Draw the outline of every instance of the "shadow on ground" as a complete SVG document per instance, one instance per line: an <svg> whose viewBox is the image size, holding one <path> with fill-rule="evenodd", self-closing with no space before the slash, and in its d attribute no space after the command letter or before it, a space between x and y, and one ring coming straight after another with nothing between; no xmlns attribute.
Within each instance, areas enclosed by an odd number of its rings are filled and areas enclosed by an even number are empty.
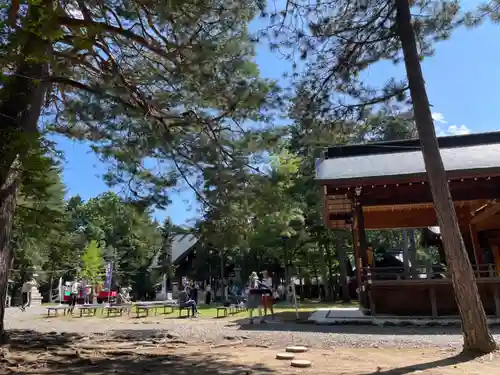
<svg viewBox="0 0 500 375"><path fill-rule="evenodd" d="M47 368L51 374L78 375L83 373L88 374L109 374L111 373L119 375L145 373L168 375L188 375L197 374L201 375L244 374L249 374L255 371L261 373L272 373L273 371L269 369L262 364L258 364L250 366L241 366L232 364L219 354L215 357L201 354L196 356L189 354L161 354L155 355L141 354L140 355L113 357L115 358L88 358L75 360L70 363L64 362L53 362Z"/></svg>
<svg viewBox="0 0 500 375"><path fill-rule="evenodd" d="M64 332L58 333L54 332L46 333L42 333L32 330L9 330L7 333L7 342L1 346L13 351L29 351L33 353L64 348L68 348L73 343L83 338L80 334Z"/></svg>
<svg viewBox="0 0 500 375"><path fill-rule="evenodd" d="M172 340L153 349L140 350L141 340L159 338L169 338L168 332L160 330L115 330L102 335L98 335L97 340L79 335L52 333L40 333L33 331L9 331L9 343L0 348L0 366L10 374L34 374L69 375L92 374L106 375L111 373L119 375L145 373L168 375L190 375L194 374L205 375L241 375L255 373L270 374L274 372L262 363L253 363L249 365L242 365L231 362L230 356L219 353L212 354L201 347L192 347L188 345L179 347L167 345L171 342L176 342L175 337L171 335ZM125 342L132 343L137 340L137 350L133 351L119 350L113 351L103 350L102 347L112 347L111 340L115 343ZM92 345L95 349L88 350ZM86 351L80 348L87 347Z"/></svg>
<svg viewBox="0 0 500 375"><path fill-rule="evenodd" d="M424 371L447 366L452 366L467 362L473 360L478 357L474 356L465 354L459 354L454 356L434 361L401 367L387 370L383 370L379 367L377 371L365 375L406 375L408 374L424 372Z"/></svg>
<svg viewBox="0 0 500 375"><path fill-rule="evenodd" d="M275 314L275 319L273 320L269 317L266 318L267 324L249 324L248 316L230 321L233 324L239 325L241 330L274 332L272 331L301 332L336 333L341 334L380 335L395 335L399 336L418 335L426 336L429 335L462 335L461 327L454 325L442 326L438 325L432 326L418 327L411 325L386 325L382 326L363 323L355 323L328 325L319 325L309 322L305 316L299 313L299 320L296 319L295 313L287 312ZM495 335L500 335L500 326L490 326L491 333Z"/></svg>

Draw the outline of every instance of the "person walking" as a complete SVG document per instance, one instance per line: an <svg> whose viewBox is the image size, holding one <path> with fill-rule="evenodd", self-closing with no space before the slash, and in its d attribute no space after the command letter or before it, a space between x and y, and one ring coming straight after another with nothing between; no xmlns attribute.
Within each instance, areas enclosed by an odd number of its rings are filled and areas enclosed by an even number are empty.
<svg viewBox="0 0 500 375"><path fill-rule="evenodd" d="M31 299L30 297L32 288L36 286L36 283L34 279L26 281L22 286L21 291L21 293L22 303L20 307L21 311L25 312L27 307L30 305Z"/></svg>

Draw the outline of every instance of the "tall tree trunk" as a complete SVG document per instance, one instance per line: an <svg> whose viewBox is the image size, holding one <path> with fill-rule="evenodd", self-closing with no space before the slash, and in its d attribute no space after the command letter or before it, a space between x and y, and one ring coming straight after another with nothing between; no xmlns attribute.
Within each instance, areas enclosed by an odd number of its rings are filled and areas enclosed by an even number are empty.
<svg viewBox="0 0 500 375"><path fill-rule="evenodd" d="M49 303L53 303L53 282L54 280L53 275L51 272L49 278L48 282L49 288L49 292L48 299Z"/></svg>
<svg viewBox="0 0 500 375"><path fill-rule="evenodd" d="M166 264L167 272L166 292L170 291L171 293L172 289L173 271L172 250L172 245L171 243L169 247L167 250L167 255Z"/></svg>
<svg viewBox="0 0 500 375"><path fill-rule="evenodd" d="M335 302L335 286L336 280L334 280L333 269L332 256L330 242L328 241L325 245L326 249L326 253L325 251L327 263L328 281L328 290L327 299L330 301Z"/></svg>
<svg viewBox="0 0 500 375"><path fill-rule="evenodd" d="M224 252L222 249L220 252L220 274L221 280L220 285L222 289L221 290L221 297L222 301L225 301L226 297L225 295L224 272Z"/></svg>
<svg viewBox="0 0 500 375"><path fill-rule="evenodd" d="M5 328L4 324L5 306L8 285L9 271L12 257L10 240L14 214L16 206L16 197L18 193L20 182L19 174L21 173L17 162L14 165L7 177L7 179L0 189L0 341L4 341Z"/></svg>
<svg viewBox="0 0 500 375"><path fill-rule="evenodd" d="M3 118L0 130L0 336L4 334L5 295L8 285L8 278L10 262L12 257L10 244L12 224L16 206L16 200L20 184L22 161L29 151L31 143L37 140L37 124L40 116L47 87L48 67L47 58L50 54L50 43L40 38L35 29L33 32L26 36L27 40L21 49L20 60L14 74L7 81L0 92L0 112ZM28 18L31 23L40 24L39 19L43 5L32 5L29 10ZM29 59L34 58L35 62Z"/></svg>
<svg viewBox="0 0 500 375"><path fill-rule="evenodd" d="M328 299L329 295L330 295L329 290L328 267L327 265L326 252L326 245L325 245L323 240L320 241L319 246L321 253L321 262L320 269L323 287L324 289L324 300Z"/></svg>
<svg viewBox="0 0 500 375"><path fill-rule="evenodd" d="M340 281L341 291L341 296L342 302L346 303L350 303L350 298L348 286L347 267L345 249L341 242L341 239L338 232L335 237L336 237L336 247L337 257L339 264Z"/></svg>
<svg viewBox="0 0 500 375"><path fill-rule="evenodd" d="M479 294L476 282L469 259L464 245L448 184L446 174L440 153L426 91L411 20L410 6L408 0L396 0L397 16L397 27L402 46L414 113L421 144L423 156L439 225L441 229L442 237L449 268L451 272L456 301L460 312L464 341L464 351L480 353L488 353L498 348L488 328L486 315Z"/></svg>

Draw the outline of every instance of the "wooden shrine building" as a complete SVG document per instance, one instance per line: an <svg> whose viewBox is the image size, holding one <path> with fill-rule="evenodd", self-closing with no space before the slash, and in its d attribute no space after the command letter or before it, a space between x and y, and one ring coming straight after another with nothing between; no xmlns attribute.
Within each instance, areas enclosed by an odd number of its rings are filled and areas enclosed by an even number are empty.
<svg viewBox="0 0 500 375"><path fill-rule="evenodd" d="M365 229L424 228L438 226L418 138L409 140L330 147L317 165L316 178L322 186L325 222L331 230L353 230L354 253L356 258L356 272L362 307L371 314L419 316L457 315L458 311L454 297L450 276L445 268L436 273L420 269L413 265L410 272L402 273L401 268L393 270L374 267L374 254L366 238ZM462 234L472 264L483 303L487 314L500 316L500 132L457 136L439 137L439 144Z"/></svg>

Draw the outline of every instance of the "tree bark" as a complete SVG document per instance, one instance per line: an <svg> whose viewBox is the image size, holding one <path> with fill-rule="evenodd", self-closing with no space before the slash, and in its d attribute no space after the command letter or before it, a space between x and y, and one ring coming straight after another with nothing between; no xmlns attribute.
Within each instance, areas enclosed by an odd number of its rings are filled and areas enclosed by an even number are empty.
<svg viewBox="0 0 500 375"><path fill-rule="evenodd" d="M48 283L49 287L49 296L48 294L49 299L49 303L53 303L53 274L51 273L49 277Z"/></svg>
<svg viewBox="0 0 500 375"><path fill-rule="evenodd" d="M326 300L330 297L328 271L326 255L326 246L323 239L319 244L320 249L321 253L321 262L320 269L323 287L324 289L324 296L322 296L322 300Z"/></svg>
<svg viewBox="0 0 500 375"><path fill-rule="evenodd" d="M441 229L442 237L449 268L451 273L455 296L461 318L464 341L464 351L481 354L494 351L497 347L488 327L486 315L481 301L469 258L464 245L448 184L446 174L439 149L422 72L413 28L408 0L396 0L397 19L397 28L402 47L416 124L421 144L423 157L439 225Z"/></svg>
<svg viewBox="0 0 500 375"><path fill-rule="evenodd" d="M10 240L13 221L16 204L16 197L18 193L20 184L20 172L17 163L16 162L7 177L6 181L0 189L0 341L4 342L5 336L5 328L4 324L5 306L8 284L9 272L12 256Z"/></svg>
<svg viewBox="0 0 500 375"><path fill-rule="evenodd" d="M338 233L336 235L336 247L337 257L339 264L341 292L341 296L342 302L347 303L351 302L349 293L347 273L347 267L345 249L342 245L341 240Z"/></svg>
<svg viewBox="0 0 500 375"><path fill-rule="evenodd" d="M20 57L15 72L7 81L0 92L0 111L3 117L0 129L0 335L4 336L5 295L8 285L8 281L11 256L11 239L12 222L15 212L16 200L20 185L22 161L29 151L32 142L36 141L38 136L37 125L41 112L47 88L48 66L48 58L52 49L49 41L41 38L41 30L34 30L26 36L26 42L21 48ZM53 4L47 0L39 4L31 5L28 11L28 22L41 26L39 20L43 10L52 10L43 8Z"/></svg>
<svg viewBox="0 0 500 375"><path fill-rule="evenodd" d="M329 242L325 242L325 247L326 253L325 251L327 267L328 281L328 287L327 300L334 302L336 301L335 298L335 284L333 272L332 256L331 251L330 244Z"/></svg>

